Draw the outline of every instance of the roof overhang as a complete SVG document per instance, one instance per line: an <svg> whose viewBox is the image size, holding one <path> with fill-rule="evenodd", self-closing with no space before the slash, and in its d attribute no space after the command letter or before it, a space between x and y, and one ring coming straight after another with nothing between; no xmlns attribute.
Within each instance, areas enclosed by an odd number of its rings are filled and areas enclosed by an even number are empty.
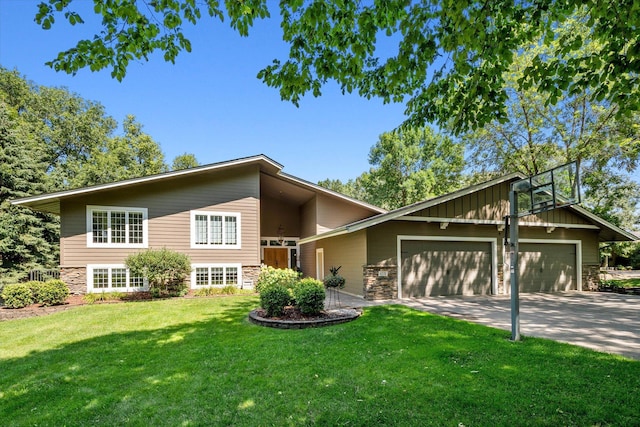
<svg viewBox="0 0 640 427"><path fill-rule="evenodd" d="M413 213L484 189L500 183L522 179L524 175L513 173L450 193L400 208L395 210L339 227L330 231L301 239L299 244L303 244L357 231L393 220L416 221L461 223L479 225L493 225L498 226L503 223L504 219L486 220L463 219L453 218L423 218L409 216ZM601 218L578 205L571 205L563 209L569 209L586 219L590 223L581 225L532 222L521 222L520 226L535 227L544 227L548 229L557 228L581 228L595 230L599 230L599 241L607 242L639 241L639 237L632 233L628 232Z"/></svg>
<svg viewBox="0 0 640 427"><path fill-rule="evenodd" d="M68 190L11 200L12 205L25 206L38 211L56 214L60 215L60 203L63 199L110 190L119 189L146 183L168 181L187 176L192 176L230 169L254 164L260 167L261 170L273 173L277 173L281 170L283 166L263 154L229 161L215 163L182 170L174 171L137 178Z"/></svg>
<svg viewBox="0 0 640 427"><path fill-rule="evenodd" d="M85 195L93 194L116 189L121 189L142 184L169 181L188 176L195 176L229 170L235 168L256 165L262 173L273 179L276 186L281 186L290 190L291 196L299 201L307 195L323 194L327 196L340 199L369 210L374 214L378 214L388 212L378 207L349 197L288 174L282 172L282 165L264 155L259 155L228 161L215 163L187 169L109 183L63 191L15 199L10 202L15 205L25 206L38 211L56 214L60 215L60 204L63 199Z"/></svg>

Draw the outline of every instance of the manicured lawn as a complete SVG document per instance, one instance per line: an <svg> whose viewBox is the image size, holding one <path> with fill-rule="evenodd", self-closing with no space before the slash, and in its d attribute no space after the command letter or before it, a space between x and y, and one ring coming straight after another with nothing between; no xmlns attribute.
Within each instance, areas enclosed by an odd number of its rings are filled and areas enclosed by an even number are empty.
<svg viewBox="0 0 640 427"><path fill-rule="evenodd" d="M0 424L52 426L67 425L232 425L236 426L325 425L371 426L376 425L492 426L501 425L637 425L640 415L640 362L541 339L527 338L518 343L508 341L509 333L396 306L369 307L358 321L320 329L280 330L258 327L247 322L247 313L257 305L257 297L239 297L187 299L85 306L43 317L0 322Z"/></svg>
<svg viewBox="0 0 640 427"><path fill-rule="evenodd" d="M640 278L629 278L627 279L623 279L609 280L608 283L619 287L629 288L633 288L640 287Z"/></svg>

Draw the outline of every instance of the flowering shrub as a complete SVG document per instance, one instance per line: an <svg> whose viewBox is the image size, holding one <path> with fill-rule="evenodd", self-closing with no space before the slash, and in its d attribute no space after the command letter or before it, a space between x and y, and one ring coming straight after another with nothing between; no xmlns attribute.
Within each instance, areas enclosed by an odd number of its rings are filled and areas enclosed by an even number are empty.
<svg viewBox="0 0 640 427"><path fill-rule="evenodd" d="M292 289L300 278L299 273L291 269L277 269L270 266L262 267L256 285L256 291L260 293L262 289L276 284L284 286L285 288Z"/></svg>

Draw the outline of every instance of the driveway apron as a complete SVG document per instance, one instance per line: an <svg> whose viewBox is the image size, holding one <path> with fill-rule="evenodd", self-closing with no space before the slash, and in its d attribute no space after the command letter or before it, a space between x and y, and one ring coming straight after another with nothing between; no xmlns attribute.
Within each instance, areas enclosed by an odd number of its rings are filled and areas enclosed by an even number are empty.
<svg viewBox="0 0 640 427"><path fill-rule="evenodd" d="M599 351L616 354L635 359L640 361L640 296L593 292L565 292L567 293L544 294L520 294L520 329L523 336L541 337L585 347ZM403 300L397 302L416 309L457 318L484 325L511 331L510 296L441 297Z"/></svg>

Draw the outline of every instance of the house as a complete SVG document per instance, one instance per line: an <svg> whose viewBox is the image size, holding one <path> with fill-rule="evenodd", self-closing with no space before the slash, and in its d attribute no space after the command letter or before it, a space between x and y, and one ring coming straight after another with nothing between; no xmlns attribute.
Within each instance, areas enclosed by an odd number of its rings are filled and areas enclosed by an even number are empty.
<svg viewBox="0 0 640 427"><path fill-rule="evenodd" d="M370 299L402 298L439 295L502 294L508 291L507 253L503 246L505 234L503 217L508 214L508 194L510 183L522 177L511 175L389 212L284 173L281 165L263 154L189 169L83 188L17 199L11 203L61 215L60 256L61 277L75 293L144 290L144 278L131 276L123 263L128 255L144 249L165 247L188 254L192 261L191 288L231 285L250 288L256 281L261 265L298 268L307 276L323 278L331 266L342 266L340 272L346 279L346 291ZM599 263L598 244L602 241L631 241L636 237L576 205L522 218L520 223L521 291L556 291L592 288L597 281Z"/></svg>

